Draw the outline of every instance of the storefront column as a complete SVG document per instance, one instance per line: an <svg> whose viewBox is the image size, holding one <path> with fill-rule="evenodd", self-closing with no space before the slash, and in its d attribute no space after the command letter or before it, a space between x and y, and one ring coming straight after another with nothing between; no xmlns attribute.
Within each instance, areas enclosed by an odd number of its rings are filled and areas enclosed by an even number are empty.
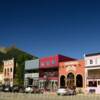
<svg viewBox="0 0 100 100"><path fill-rule="evenodd" d="M85 68L85 88L87 88L87 80L88 74L88 70L89 69Z"/></svg>
<svg viewBox="0 0 100 100"><path fill-rule="evenodd" d="M61 76L59 74L58 83L58 88L60 88L60 78Z"/></svg>

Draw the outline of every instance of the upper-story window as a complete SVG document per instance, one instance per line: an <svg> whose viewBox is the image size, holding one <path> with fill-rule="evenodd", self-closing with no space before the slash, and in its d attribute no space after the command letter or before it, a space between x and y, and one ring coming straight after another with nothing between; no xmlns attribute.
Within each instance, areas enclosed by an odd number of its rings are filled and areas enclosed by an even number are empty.
<svg viewBox="0 0 100 100"><path fill-rule="evenodd" d="M95 59L95 64L99 64L97 62L97 59Z"/></svg>
<svg viewBox="0 0 100 100"><path fill-rule="evenodd" d="M49 65L50 63L50 61L47 61L46 64Z"/></svg>
<svg viewBox="0 0 100 100"><path fill-rule="evenodd" d="M52 60L52 64L55 64L57 62L54 60Z"/></svg>
<svg viewBox="0 0 100 100"><path fill-rule="evenodd" d="M12 68L10 68L10 72L12 72Z"/></svg>
<svg viewBox="0 0 100 100"><path fill-rule="evenodd" d="M9 68L7 68L7 74L9 77Z"/></svg>
<svg viewBox="0 0 100 100"><path fill-rule="evenodd" d="M42 61L41 66L44 66L46 64L43 62Z"/></svg>
<svg viewBox="0 0 100 100"><path fill-rule="evenodd" d="M90 64L93 64L93 60L90 60Z"/></svg>
<svg viewBox="0 0 100 100"><path fill-rule="evenodd" d="M6 76L6 68L4 71L4 75Z"/></svg>

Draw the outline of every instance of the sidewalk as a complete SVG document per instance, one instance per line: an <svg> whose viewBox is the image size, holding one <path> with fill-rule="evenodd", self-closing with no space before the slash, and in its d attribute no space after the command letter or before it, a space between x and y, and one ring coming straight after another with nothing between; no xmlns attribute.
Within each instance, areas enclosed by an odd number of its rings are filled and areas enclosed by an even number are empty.
<svg viewBox="0 0 100 100"><path fill-rule="evenodd" d="M52 95L56 95L56 92L45 92L42 94Z"/></svg>

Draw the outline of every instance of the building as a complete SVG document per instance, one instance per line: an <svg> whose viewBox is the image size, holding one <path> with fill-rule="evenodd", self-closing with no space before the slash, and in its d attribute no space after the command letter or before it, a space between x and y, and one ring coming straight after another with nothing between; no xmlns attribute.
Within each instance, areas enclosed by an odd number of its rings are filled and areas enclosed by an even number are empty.
<svg viewBox="0 0 100 100"><path fill-rule="evenodd" d="M0 85L4 83L4 78L3 73L0 73Z"/></svg>
<svg viewBox="0 0 100 100"><path fill-rule="evenodd" d="M85 71L84 60L76 60L74 61L61 62L59 65L59 87L61 87L66 88L64 87L73 88L75 85L76 88L80 90L80 88L83 92L85 90L83 90L85 86L84 84L85 76L84 78Z"/></svg>
<svg viewBox="0 0 100 100"><path fill-rule="evenodd" d="M91 92L95 92L96 94L100 94L100 53L93 53L89 54L86 54L84 58L85 62L85 83L86 91L87 93Z"/></svg>
<svg viewBox="0 0 100 100"><path fill-rule="evenodd" d="M0 48L0 53L1 51L0 55L2 54L4 55L0 56L0 60L1 58L0 63L1 61L0 66L0 71L3 73L4 77L4 84L8 84L12 86L12 85L16 84L21 85L23 85L24 79L24 71L23 73L25 65L25 60L27 60L36 59L37 57L30 54L19 49L14 46L8 48L4 47L6 48Z"/></svg>
<svg viewBox="0 0 100 100"><path fill-rule="evenodd" d="M14 72L14 59L11 59L9 60L2 61L4 62L3 74L4 78L4 84L8 85L13 86L13 82Z"/></svg>
<svg viewBox="0 0 100 100"><path fill-rule="evenodd" d="M59 77L59 72L58 74L59 68L59 62L66 61L75 60L75 59L68 57L66 57L62 55L54 55L56 56L52 56L40 58L39 74L39 88L43 88L51 91L55 91L58 87Z"/></svg>
<svg viewBox="0 0 100 100"><path fill-rule="evenodd" d="M38 88L39 78L39 59L34 59L36 60L31 60L25 61L25 70L24 83L25 86L37 86Z"/></svg>

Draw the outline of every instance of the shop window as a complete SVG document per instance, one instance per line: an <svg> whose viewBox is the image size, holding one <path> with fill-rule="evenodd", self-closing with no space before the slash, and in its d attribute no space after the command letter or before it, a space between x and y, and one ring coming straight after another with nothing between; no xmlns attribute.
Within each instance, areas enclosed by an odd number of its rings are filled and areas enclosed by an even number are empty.
<svg viewBox="0 0 100 100"><path fill-rule="evenodd" d="M89 87L97 87L97 81L89 81Z"/></svg>
<svg viewBox="0 0 100 100"><path fill-rule="evenodd" d="M90 64L93 64L93 60L90 60Z"/></svg>
<svg viewBox="0 0 100 100"><path fill-rule="evenodd" d="M100 85L100 81L98 81L98 85Z"/></svg>

